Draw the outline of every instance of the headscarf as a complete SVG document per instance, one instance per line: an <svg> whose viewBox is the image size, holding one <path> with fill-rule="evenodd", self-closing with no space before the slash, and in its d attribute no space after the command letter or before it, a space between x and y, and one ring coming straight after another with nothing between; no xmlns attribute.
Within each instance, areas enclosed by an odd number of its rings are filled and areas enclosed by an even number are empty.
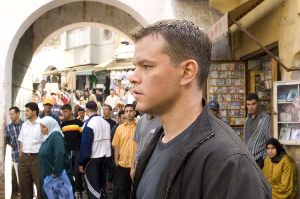
<svg viewBox="0 0 300 199"><path fill-rule="evenodd" d="M271 138L267 141L266 146L266 147L271 144L272 145L276 148L276 151L277 153L275 157L271 158L271 161L275 163L279 163L283 156L286 154L285 149L284 149L282 144L280 144L280 143L277 139L273 138Z"/></svg>
<svg viewBox="0 0 300 199"><path fill-rule="evenodd" d="M43 136L43 142L45 142L50 135L54 132L58 132L64 137L63 133L62 133L61 129L56 120L49 116L46 116L42 118L39 122L41 124L45 125L47 127L48 131L48 135Z"/></svg>

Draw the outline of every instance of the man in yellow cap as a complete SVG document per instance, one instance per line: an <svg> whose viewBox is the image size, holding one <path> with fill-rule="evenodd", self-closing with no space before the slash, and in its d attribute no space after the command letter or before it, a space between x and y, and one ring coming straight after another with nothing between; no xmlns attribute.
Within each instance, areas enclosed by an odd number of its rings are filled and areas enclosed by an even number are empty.
<svg viewBox="0 0 300 199"><path fill-rule="evenodd" d="M49 116L56 120L60 126L60 121L58 117L52 113L53 101L53 99L49 98L45 98L45 100L43 102L44 109L39 115L40 118L42 118L46 116Z"/></svg>

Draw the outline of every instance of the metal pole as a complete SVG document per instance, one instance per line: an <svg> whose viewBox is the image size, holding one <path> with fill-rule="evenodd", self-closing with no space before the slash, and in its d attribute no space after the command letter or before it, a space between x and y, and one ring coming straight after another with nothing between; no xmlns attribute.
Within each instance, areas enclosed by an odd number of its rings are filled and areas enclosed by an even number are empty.
<svg viewBox="0 0 300 199"><path fill-rule="evenodd" d="M252 40L259 46L268 54L275 60L276 60L278 64L288 72L295 71L296 71L300 70L300 68L298 67L294 67L288 68L285 64L280 61L279 57L276 56L264 46L250 33L243 27L242 26L240 23L230 16L230 13L228 16L231 21L242 31Z"/></svg>

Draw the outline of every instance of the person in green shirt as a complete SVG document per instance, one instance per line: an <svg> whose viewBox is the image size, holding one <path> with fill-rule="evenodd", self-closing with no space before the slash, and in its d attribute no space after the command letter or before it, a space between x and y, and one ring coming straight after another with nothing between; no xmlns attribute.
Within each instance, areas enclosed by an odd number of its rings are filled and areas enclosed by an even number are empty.
<svg viewBox="0 0 300 199"><path fill-rule="evenodd" d="M42 187L44 183L44 180L47 176L58 177L62 172L65 169L69 177L70 182L72 183L71 162L66 149L66 146L62 132L57 122L53 118L49 116L45 116L44 118L40 120L41 131L43 135L43 142L40 148L38 156L39 160L40 171ZM45 192L43 191L44 198L47 198Z"/></svg>

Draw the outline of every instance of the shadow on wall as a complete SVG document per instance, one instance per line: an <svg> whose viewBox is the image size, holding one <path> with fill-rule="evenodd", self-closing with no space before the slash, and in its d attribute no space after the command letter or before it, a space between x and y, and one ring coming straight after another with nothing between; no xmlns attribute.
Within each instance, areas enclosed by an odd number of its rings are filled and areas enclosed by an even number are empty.
<svg viewBox="0 0 300 199"><path fill-rule="evenodd" d="M296 67L300 68L300 52L297 52L294 57L293 59L292 66L292 67ZM291 79L294 80L298 80L299 82L300 78L300 71L293 71L291 75Z"/></svg>

